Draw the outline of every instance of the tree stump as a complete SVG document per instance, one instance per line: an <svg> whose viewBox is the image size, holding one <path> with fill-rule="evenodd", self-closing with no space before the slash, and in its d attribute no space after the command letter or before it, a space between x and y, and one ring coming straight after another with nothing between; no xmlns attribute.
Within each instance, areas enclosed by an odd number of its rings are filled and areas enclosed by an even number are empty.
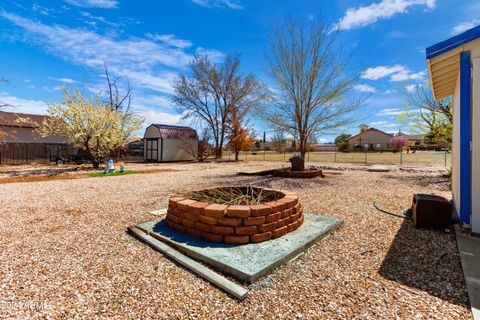
<svg viewBox="0 0 480 320"><path fill-rule="evenodd" d="M300 155L295 155L290 158L290 159L292 170L293 171L304 171L305 169L305 158Z"/></svg>

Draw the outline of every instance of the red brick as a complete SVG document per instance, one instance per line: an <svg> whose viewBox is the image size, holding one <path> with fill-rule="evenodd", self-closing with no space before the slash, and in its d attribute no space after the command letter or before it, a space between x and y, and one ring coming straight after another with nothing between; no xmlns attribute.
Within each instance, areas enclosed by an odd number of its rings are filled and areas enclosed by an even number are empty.
<svg viewBox="0 0 480 320"><path fill-rule="evenodd" d="M302 215L298 221L298 225L299 227L302 223L303 225L304 220L304 216Z"/></svg>
<svg viewBox="0 0 480 320"><path fill-rule="evenodd" d="M226 210L228 206L219 204L211 204L204 208L204 215L212 217L220 218L225 216Z"/></svg>
<svg viewBox="0 0 480 320"><path fill-rule="evenodd" d="M255 243L257 243L269 240L272 236L272 233L270 232L264 232L266 233L261 233L253 235L250 236L250 242Z"/></svg>
<svg viewBox="0 0 480 320"><path fill-rule="evenodd" d="M182 218L182 222L181 224L186 227L189 228L194 228L195 224L195 221L190 220L185 218Z"/></svg>
<svg viewBox="0 0 480 320"><path fill-rule="evenodd" d="M236 226L240 226L242 223L242 218L229 218L226 217L222 218L218 218L218 224L222 225L235 227Z"/></svg>
<svg viewBox="0 0 480 320"><path fill-rule="evenodd" d="M181 218L175 215L171 214L167 214L166 219L178 224L181 223Z"/></svg>
<svg viewBox="0 0 480 320"><path fill-rule="evenodd" d="M257 217L248 217L243 219L243 224L246 226L254 226L261 225L265 223L265 216L259 216Z"/></svg>
<svg viewBox="0 0 480 320"><path fill-rule="evenodd" d="M283 227L275 229L272 233L272 238L277 238L286 234L288 230L287 227L288 226L283 226Z"/></svg>
<svg viewBox="0 0 480 320"><path fill-rule="evenodd" d="M203 215L199 217L199 220L205 224L214 225L218 223L218 218L216 218Z"/></svg>
<svg viewBox="0 0 480 320"><path fill-rule="evenodd" d="M167 219L166 222L167 226L171 228L171 229L175 229L175 223L172 221Z"/></svg>
<svg viewBox="0 0 480 320"><path fill-rule="evenodd" d="M255 217L260 216L264 216L269 214L272 212L272 208L271 207L264 204L256 204L258 205L254 205L250 206L251 212L251 216Z"/></svg>
<svg viewBox="0 0 480 320"><path fill-rule="evenodd" d="M251 235L257 233L257 227L255 226L241 226L235 228L235 233L239 235Z"/></svg>
<svg viewBox="0 0 480 320"><path fill-rule="evenodd" d="M294 215L290 216L290 222L294 222L298 220L300 218L301 214L302 213L295 213L297 214L292 214Z"/></svg>
<svg viewBox="0 0 480 320"><path fill-rule="evenodd" d="M273 201L265 203L265 205L270 206L272 208L272 212L276 212L283 211L285 209L287 209L287 207L285 203L283 203L276 201Z"/></svg>
<svg viewBox="0 0 480 320"><path fill-rule="evenodd" d="M174 226L174 230L176 230L182 233L186 233L186 229L183 225L177 224Z"/></svg>
<svg viewBox="0 0 480 320"><path fill-rule="evenodd" d="M277 221L276 226L277 229L281 227L285 226L290 223L290 218L288 217L286 218L284 218Z"/></svg>
<svg viewBox="0 0 480 320"><path fill-rule="evenodd" d="M269 215L266 216L265 221L267 223L278 221L281 217L281 212L276 212L278 213L273 213Z"/></svg>
<svg viewBox="0 0 480 320"><path fill-rule="evenodd" d="M203 238L208 241L213 242L223 242L223 235L215 234L206 232L202 232L202 238Z"/></svg>
<svg viewBox="0 0 480 320"><path fill-rule="evenodd" d="M169 206L171 206L173 208L177 207L177 202L184 200L186 199L182 197L170 197L169 202Z"/></svg>
<svg viewBox="0 0 480 320"><path fill-rule="evenodd" d="M185 218L196 222L200 220L199 219L200 216L194 213L187 211L186 211L183 216Z"/></svg>
<svg viewBox="0 0 480 320"><path fill-rule="evenodd" d="M294 213L298 213L300 211L301 207L300 203L298 203L294 208Z"/></svg>
<svg viewBox="0 0 480 320"><path fill-rule="evenodd" d="M174 214L179 217L183 217L183 216L185 212L185 211L179 208L175 208L173 211Z"/></svg>
<svg viewBox="0 0 480 320"><path fill-rule="evenodd" d="M291 209L287 209L283 211L282 212L282 218L290 217L292 214L294 210L293 208L289 208Z"/></svg>
<svg viewBox="0 0 480 320"><path fill-rule="evenodd" d="M196 202L188 206L188 211L189 211L198 215L200 215L204 213L204 208L208 206L209 204L210 203L202 202Z"/></svg>
<svg viewBox="0 0 480 320"><path fill-rule="evenodd" d="M287 199L293 199L294 201L294 205L297 205L299 203L299 199L298 195L294 194L286 194L284 198Z"/></svg>
<svg viewBox="0 0 480 320"><path fill-rule="evenodd" d="M224 241L225 243L234 244L245 244L249 243L249 236L247 235L240 236L236 235L225 235L224 237Z"/></svg>
<svg viewBox="0 0 480 320"><path fill-rule="evenodd" d="M296 229L298 225L298 221L296 221L287 225L287 232L291 232L295 230Z"/></svg>
<svg viewBox="0 0 480 320"><path fill-rule="evenodd" d="M187 210L189 205L190 205L196 202L195 200L190 199L186 199L177 202L177 207L183 210Z"/></svg>
<svg viewBox="0 0 480 320"><path fill-rule="evenodd" d="M242 218L249 217L250 215L250 208L249 206L237 205L232 205L227 208L227 214L226 212L227 217L237 217Z"/></svg>
<svg viewBox="0 0 480 320"><path fill-rule="evenodd" d="M214 225L213 227L212 225L212 230L211 232L213 233L225 235L229 234L233 234L234 233L234 229L233 227L221 226Z"/></svg>
<svg viewBox="0 0 480 320"><path fill-rule="evenodd" d="M287 198L282 198L277 201L283 203L287 204L286 205L286 208L283 210L292 208L296 205L296 201L295 199Z"/></svg>
<svg viewBox="0 0 480 320"><path fill-rule="evenodd" d="M201 222L196 222L195 224L195 228L201 231L206 232L211 232L211 230L212 226L210 224L206 224Z"/></svg>
<svg viewBox="0 0 480 320"><path fill-rule="evenodd" d="M275 229L276 229L276 222L273 222L269 223L263 224L257 227L259 232L263 232L272 231Z"/></svg>
<svg viewBox="0 0 480 320"><path fill-rule="evenodd" d="M198 230L194 228L187 228L187 234L191 235L195 237L202 237L203 234L202 231Z"/></svg>

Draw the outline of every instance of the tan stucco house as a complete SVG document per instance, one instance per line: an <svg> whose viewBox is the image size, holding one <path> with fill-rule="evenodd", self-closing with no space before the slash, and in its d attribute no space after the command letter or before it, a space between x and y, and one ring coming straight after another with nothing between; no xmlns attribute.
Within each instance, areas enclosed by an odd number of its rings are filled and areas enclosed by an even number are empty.
<svg viewBox="0 0 480 320"><path fill-rule="evenodd" d="M48 119L48 116L8 112L0 112L0 164L11 164L35 162L42 162L55 161L56 157L72 154L73 150L71 145L66 137L56 135L45 137L40 136L36 130L44 120Z"/></svg>
<svg viewBox="0 0 480 320"><path fill-rule="evenodd" d="M348 141L349 151L362 151L366 150L373 151L391 151L392 147L389 141L392 139L393 135L380 130L375 128L370 128L365 125L361 125L359 133L349 138Z"/></svg>

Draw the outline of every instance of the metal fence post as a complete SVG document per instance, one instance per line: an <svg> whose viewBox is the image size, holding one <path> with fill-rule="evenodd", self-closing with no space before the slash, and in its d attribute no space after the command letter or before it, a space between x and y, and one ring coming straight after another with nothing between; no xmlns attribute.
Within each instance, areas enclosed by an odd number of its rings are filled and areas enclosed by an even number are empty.
<svg viewBox="0 0 480 320"><path fill-rule="evenodd" d="M334 162L336 162L336 157L337 151L335 148L334 153Z"/></svg>
<svg viewBox="0 0 480 320"><path fill-rule="evenodd" d="M369 147L365 148L365 165L367 165L367 158L368 148Z"/></svg>
<svg viewBox="0 0 480 320"><path fill-rule="evenodd" d="M447 150L445 150L444 153L444 165L446 168L447 164Z"/></svg>
<svg viewBox="0 0 480 320"><path fill-rule="evenodd" d="M403 165L403 151L401 148L400 153L400 165Z"/></svg>
<svg viewBox="0 0 480 320"><path fill-rule="evenodd" d="M286 151L283 152L284 157L284 161L286 161Z"/></svg>

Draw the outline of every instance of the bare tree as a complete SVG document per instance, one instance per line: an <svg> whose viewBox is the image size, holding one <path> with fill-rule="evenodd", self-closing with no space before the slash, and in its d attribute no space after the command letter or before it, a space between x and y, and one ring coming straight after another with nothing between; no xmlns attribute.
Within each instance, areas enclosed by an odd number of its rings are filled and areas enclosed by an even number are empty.
<svg viewBox="0 0 480 320"><path fill-rule="evenodd" d="M320 20L306 24L300 21L287 19L281 26L274 30L270 38L270 46L267 55L269 67L269 72L276 86L272 96L274 107L264 109L265 119L274 126L293 133L297 144L297 149L304 158L308 148L308 138L323 131L329 130L343 126L352 121L349 114L361 106L362 100L352 95L354 84L359 80L359 74L352 74L351 69L348 64L348 57L339 45L338 32L330 32L329 27Z"/></svg>
<svg viewBox="0 0 480 320"><path fill-rule="evenodd" d="M451 142L452 140L453 113L453 105L451 97L438 100L434 100L430 86L423 84L415 87L414 91L405 91L403 95L407 105L410 109L396 118L400 123L408 123L413 130L426 133L426 138L432 142L442 141Z"/></svg>
<svg viewBox="0 0 480 320"><path fill-rule="evenodd" d="M277 152L281 152L286 145L287 145L285 135L283 131L281 130L275 130L275 131L272 137L272 143L274 148Z"/></svg>
<svg viewBox="0 0 480 320"><path fill-rule="evenodd" d="M174 100L185 118L194 121L198 121L209 127L212 132L216 158L221 159L226 134L228 129L229 113L235 108L247 108L261 102L265 96L261 94L262 86L252 74L242 75L239 68L240 60L238 56L233 56L228 55L222 63L217 64L206 56L197 56L189 66L190 75L181 74L174 80L173 85L176 94Z"/></svg>
<svg viewBox="0 0 480 320"><path fill-rule="evenodd" d="M215 154L210 143L211 139L210 131L206 128L202 128L201 135L198 140L198 145L196 149L191 142L191 137L187 136L189 135L179 137L182 141L182 149L190 155L194 157L200 162L202 162Z"/></svg>

